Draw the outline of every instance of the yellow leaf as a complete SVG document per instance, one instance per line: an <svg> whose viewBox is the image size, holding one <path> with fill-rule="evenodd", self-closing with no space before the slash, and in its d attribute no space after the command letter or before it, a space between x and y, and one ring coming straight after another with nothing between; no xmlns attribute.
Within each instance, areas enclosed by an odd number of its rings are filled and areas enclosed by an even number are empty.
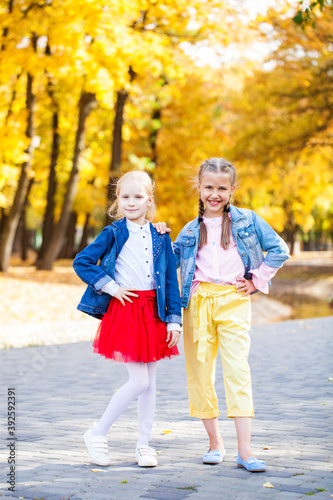
<svg viewBox="0 0 333 500"><path fill-rule="evenodd" d="M274 486L269 482L267 482L263 484L263 487L268 488L274 488Z"/></svg>
<svg viewBox="0 0 333 500"><path fill-rule="evenodd" d="M266 450L272 449L272 447L270 446L264 446L263 449Z"/></svg>
<svg viewBox="0 0 333 500"><path fill-rule="evenodd" d="M173 431L171 430L162 430L162 434L166 435L167 434L171 433Z"/></svg>

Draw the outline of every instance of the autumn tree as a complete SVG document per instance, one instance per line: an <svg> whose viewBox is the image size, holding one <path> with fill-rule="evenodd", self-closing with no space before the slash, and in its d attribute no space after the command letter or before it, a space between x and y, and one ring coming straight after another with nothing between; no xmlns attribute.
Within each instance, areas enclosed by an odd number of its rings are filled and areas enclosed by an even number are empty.
<svg viewBox="0 0 333 500"><path fill-rule="evenodd" d="M241 169L245 176L251 176L253 180L247 180L244 195L249 206L259 205L262 212L268 207L268 218L283 231L293 247L296 236L300 228L307 232L313 227L315 222L312 214L328 183L332 182L332 158L330 153L332 146L333 113L332 72L333 58L331 49L333 28L332 7L326 9L317 17L315 30L312 26L298 27L288 16L280 17L275 11L271 11L265 23L257 28L277 47L266 61L264 69L255 70L245 82L241 92L234 96L232 108L234 117L229 128L235 142L229 153L241 163Z"/></svg>

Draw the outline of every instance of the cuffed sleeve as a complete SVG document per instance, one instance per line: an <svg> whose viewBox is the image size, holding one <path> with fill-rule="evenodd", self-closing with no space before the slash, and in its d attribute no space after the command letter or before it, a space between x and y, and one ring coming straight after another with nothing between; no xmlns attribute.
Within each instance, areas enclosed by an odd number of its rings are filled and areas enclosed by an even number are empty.
<svg viewBox="0 0 333 500"><path fill-rule="evenodd" d="M180 324L176 323L168 323L167 326L167 330L168 332L171 331L175 330L181 332L181 331L182 328Z"/></svg>
<svg viewBox="0 0 333 500"><path fill-rule="evenodd" d="M110 295L113 296L116 294L120 287L115 281L111 279L105 284L101 287L101 291ZM96 287L97 283L95 286Z"/></svg>
<svg viewBox="0 0 333 500"><path fill-rule="evenodd" d="M270 281L274 276L277 272L279 268L269 266L263 262L258 269L251 270L252 276L252 281L256 289L263 293L268 294L268 286Z"/></svg>

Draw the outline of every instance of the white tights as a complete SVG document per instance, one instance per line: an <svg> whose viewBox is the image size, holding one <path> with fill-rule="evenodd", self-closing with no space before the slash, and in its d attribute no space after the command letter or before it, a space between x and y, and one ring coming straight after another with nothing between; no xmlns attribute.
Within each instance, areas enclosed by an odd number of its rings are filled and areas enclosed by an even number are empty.
<svg viewBox="0 0 333 500"><path fill-rule="evenodd" d="M138 446L149 446L149 441L155 412L156 402L156 374L157 362L151 362L149 363L126 363L125 365L128 371L129 379L112 397L108 406L100 420L92 429L92 434L96 436L101 435L106 436L109 429L117 419L126 409L132 401L138 397L138 413L139 431Z"/></svg>

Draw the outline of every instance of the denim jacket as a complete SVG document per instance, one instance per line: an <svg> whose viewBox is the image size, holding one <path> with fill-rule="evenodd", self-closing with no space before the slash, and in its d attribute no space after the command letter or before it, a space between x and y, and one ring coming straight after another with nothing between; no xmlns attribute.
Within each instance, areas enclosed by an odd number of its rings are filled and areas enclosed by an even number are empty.
<svg viewBox="0 0 333 500"><path fill-rule="evenodd" d="M270 226L267 222L251 210L237 207L230 205L231 224L231 228L239 253L244 265L245 271L244 278L249 279L253 278L250 270L259 268L263 261L270 267L280 268L289 257L289 250L286 244L282 239ZM181 282L181 293L182 307L187 308L189 301L191 285L193 279L199 240L199 223L198 218L190 222L182 229L173 245L177 266L180 266ZM267 252L266 256L263 255L263 251Z"/></svg>
<svg viewBox="0 0 333 500"><path fill-rule="evenodd" d="M73 267L77 274L88 286L77 308L82 311L94 317L99 318L107 311L111 298L109 294L102 292L101 288L115 276L115 266L116 260L122 248L129 236L125 217L104 228L96 239L75 257ZM154 273L159 318L165 322L182 324L180 298L175 260L169 235L159 234L150 223L152 239Z"/></svg>

